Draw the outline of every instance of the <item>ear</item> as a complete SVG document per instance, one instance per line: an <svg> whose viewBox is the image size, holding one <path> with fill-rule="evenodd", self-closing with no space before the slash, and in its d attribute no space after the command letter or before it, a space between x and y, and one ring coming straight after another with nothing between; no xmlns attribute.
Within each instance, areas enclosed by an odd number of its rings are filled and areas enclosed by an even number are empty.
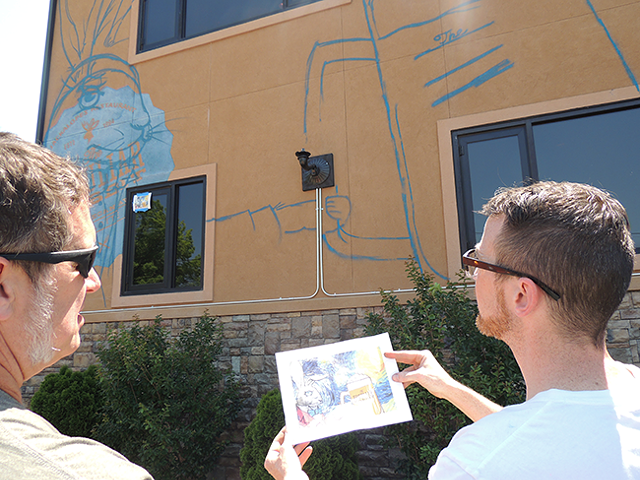
<svg viewBox="0 0 640 480"><path fill-rule="evenodd" d="M541 306L543 292L532 280L526 277L519 277L517 281L513 294L513 301L514 311L517 316L522 318L528 316Z"/></svg>
<svg viewBox="0 0 640 480"><path fill-rule="evenodd" d="M4 258L0 256L0 322L1 322L10 318L14 308L15 292L11 271L12 269L9 262Z"/></svg>

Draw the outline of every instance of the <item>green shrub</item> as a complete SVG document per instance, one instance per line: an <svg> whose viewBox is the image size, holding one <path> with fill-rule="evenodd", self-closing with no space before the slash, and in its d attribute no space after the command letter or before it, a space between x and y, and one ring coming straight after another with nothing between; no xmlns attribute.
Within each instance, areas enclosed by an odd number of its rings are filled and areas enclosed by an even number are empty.
<svg viewBox="0 0 640 480"><path fill-rule="evenodd" d="M183 331L175 341L170 342L168 329L162 326L160 316L149 326L136 325L130 329L112 330L108 336L108 346L98 353L102 366L101 381L105 397L103 422L96 428L96 438L122 453L134 462L143 466L157 479L205 479L227 444L220 437L236 417L241 406L238 383L230 372L217 367L217 358L221 352L221 327L205 313L191 331Z"/></svg>
<svg viewBox="0 0 640 480"><path fill-rule="evenodd" d="M430 350L439 362L443 364L452 377L501 405L524 402L525 385L519 368L509 348L503 342L481 335L474 324L478 308L467 296L464 288L451 283L444 289L428 275L421 273L415 261L408 261L406 271L415 288L415 298L403 305L390 293L383 292L384 316L370 313L365 331L368 335L389 332L395 350ZM415 421L387 427L386 431L393 437L392 445L399 445L408 460L399 466L407 478L424 478L442 448L446 447L455 433L462 427L472 422L464 414L446 400L436 398L418 384L411 384L406 391Z"/></svg>
<svg viewBox="0 0 640 480"><path fill-rule="evenodd" d="M264 461L269 448L275 436L285 424L280 391L276 388L263 396L257 408L256 416L244 432L245 439L243 448L240 453L241 465L240 473L243 480L268 480L272 478L263 467ZM303 468L312 480L341 480L362 479L357 463L356 454L358 447L358 442L354 433L350 433L313 442L313 453Z"/></svg>
<svg viewBox="0 0 640 480"><path fill-rule="evenodd" d="M98 420L98 411L102 403L100 386L97 374L97 367L94 365L82 372L73 372L68 366L62 366L59 372L47 375L32 399L30 405L31 410L41 415L57 428L61 433L71 436L90 437L93 428Z"/></svg>

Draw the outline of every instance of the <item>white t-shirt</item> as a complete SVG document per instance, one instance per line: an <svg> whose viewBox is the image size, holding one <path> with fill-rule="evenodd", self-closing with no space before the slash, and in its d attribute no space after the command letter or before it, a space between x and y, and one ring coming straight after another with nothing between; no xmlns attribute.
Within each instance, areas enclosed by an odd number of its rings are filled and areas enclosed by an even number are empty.
<svg viewBox="0 0 640 480"><path fill-rule="evenodd" d="M460 430L441 453L429 473L429 480L479 479L504 480L580 479L619 480L640 479L640 368L625 366L633 376L612 385L610 390L574 392L554 389L542 392L524 403L508 407Z"/></svg>

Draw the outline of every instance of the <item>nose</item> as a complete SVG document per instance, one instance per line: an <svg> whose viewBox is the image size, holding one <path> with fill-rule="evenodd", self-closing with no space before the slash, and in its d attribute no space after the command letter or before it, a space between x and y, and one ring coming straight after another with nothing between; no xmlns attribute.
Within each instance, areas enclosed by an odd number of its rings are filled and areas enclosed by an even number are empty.
<svg viewBox="0 0 640 480"><path fill-rule="evenodd" d="M89 272L89 276L85 280L86 289L87 293L92 293L99 290L101 287L101 279L93 267Z"/></svg>

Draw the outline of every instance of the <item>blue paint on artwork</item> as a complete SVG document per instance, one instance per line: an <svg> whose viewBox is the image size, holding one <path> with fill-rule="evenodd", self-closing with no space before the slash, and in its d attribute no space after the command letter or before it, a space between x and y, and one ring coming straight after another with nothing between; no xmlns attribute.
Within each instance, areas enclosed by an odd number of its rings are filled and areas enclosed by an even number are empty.
<svg viewBox="0 0 640 480"><path fill-rule="evenodd" d="M434 41L438 43L438 46L429 49L415 56L413 60L417 60L422 57L430 53L440 49L447 45L467 36L477 32L492 25L493 25L493 21L489 23L470 31L467 29L464 30L460 29L456 32L452 32L452 30L439 34L434 37Z"/></svg>
<svg viewBox="0 0 640 480"><path fill-rule="evenodd" d="M432 103L433 108L452 97L473 87L476 88L484 83L514 66L514 63L508 60L504 60L502 61L474 79L465 85L456 89L441 97Z"/></svg>
<svg viewBox="0 0 640 480"><path fill-rule="evenodd" d="M385 35L378 35L379 40L384 40L404 30L408 29L421 27L438 21L450 15L470 11L478 8L477 6L469 8L467 7L483 0L470 0L465 2L464 2L459 5L448 10L437 16L427 20L406 25L398 28ZM374 15L374 10L373 6L374 0L369 0L369 4L372 18ZM365 8L366 10L366 3Z"/></svg>
<svg viewBox="0 0 640 480"><path fill-rule="evenodd" d="M60 0L56 16L63 54L68 64L66 75L55 98L43 143L57 153L75 158L86 165L91 188L92 204L92 217L96 226L99 248L95 265L104 268L111 266L115 258L122 253L127 188L141 184L150 184L167 180L174 167L171 151L173 136L166 126L164 112L153 105L149 95L142 93L138 71L124 59L112 53L104 53L104 48L109 49L127 39L128 31L122 31L123 22L131 9L131 2L124 0L96 0L88 11L82 6L67 0ZM101 43L103 53L95 53Z"/></svg>
<svg viewBox="0 0 640 480"><path fill-rule="evenodd" d="M428 82L423 86L428 87L446 78L452 74L457 72L473 64L478 61L502 47L504 45L499 45L479 55L459 66L432 80Z"/></svg>
<svg viewBox="0 0 640 480"><path fill-rule="evenodd" d="M407 234L391 239L383 238L388 241L408 241L407 250L417 261L421 268L427 268L441 278L447 278L434 269L424 254L419 235L408 163L403 142L399 114L399 105L391 102L386 85L379 45L406 30L424 27L436 23L447 16L459 14L479 8L480 0L471 0L465 1L432 18L403 25L387 33L381 34L377 25L374 6L376 0L363 0L364 13L369 33L369 37L358 37L320 42L316 41L308 57L306 70L303 130L306 135L308 131L308 111L309 83L313 64L319 50L336 44L359 43L367 44L371 49L371 55L330 59L323 62L320 73L320 108L324 100L324 78L326 66L338 62L371 62L376 68L377 78L386 115L389 136L393 151L400 189L400 195ZM331 245L327 236L333 233L340 242L346 242L346 237L381 241L382 237L370 237L351 235L344 230L344 222L337 221L336 228L325 233L324 238L329 251L343 258L354 260L390 260L384 255L365 255L339 252L336 246ZM489 22L476 28L441 32L433 38L438 45L417 55L414 60L418 60L426 55L446 45L490 27L495 22ZM436 100L433 106L449 98L462 93L473 86L477 87L510 68L514 64L507 61L509 65L500 64L474 79L466 85L451 92L447 96ZM445 76L461 70L465 67L480 60L501 47L496 47L453 71L447 72ZM318 121L322 121L319 107Z"/></svg>
<svg viewBox="0 0 640 480"><path fill-rule="evenodd" d="M624 67L626 72L636 89L640 92L640 86L627 62L626 61L622 52L614 40L611 34L601 18L596 11L591 1L590 0L586 0L587 5L588 5L597 21L601 26L604 30L609 40L614 48Z"/></svg>

